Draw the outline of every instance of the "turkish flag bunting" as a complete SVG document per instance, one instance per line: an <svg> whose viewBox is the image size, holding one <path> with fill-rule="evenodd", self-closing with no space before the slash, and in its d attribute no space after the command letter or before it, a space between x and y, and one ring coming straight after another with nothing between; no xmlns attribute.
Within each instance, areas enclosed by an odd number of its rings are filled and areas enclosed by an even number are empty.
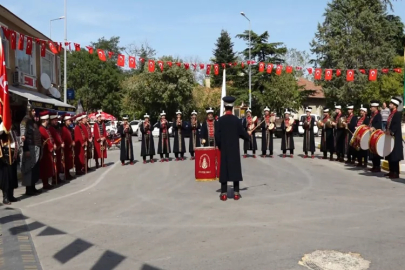
<svg viewBox="0 0 405 270"><path fill-rule="evenodd" d="M233 65L233 63L228 63L228 64L231 68Z"/></svg>
<svg viewBox="0 0 405 270"><path fill-rule="evenodd" d="M187 71L189 68L189 63L184 63L184 66Z"/></svg>
<svg viewBox="0 0 405 270"><path fill-rule="evenodd" d="M224 63L221 64L221 65L224 70L226 68L226 64Z"/></svg>
<svg viewBox="0 0 405 270"><path fill-rule="evenodd" d="M237 64L239 63L235 62L234 61L233 66L237 66Z"/></svg>
<svg viewBox="0 0 405 270"><path fill-rule="evenodd" d="M118 66L123 67L125 66L125 56L121 54L118 55L117 64Z"/></svg>
<svg viewBox="0 0 405 270"><path fill-rule="evenodd" d="M11 49L16 50L16 32L12 30L9 30L10 37Z"/></svg>
<svg viewBox="0 0 405 270"><path fill-rule="evenodd" d="M333 72L332 69L326 69L325 72L325 80L328 81L332 80L332 76Z"/></svg>
<svg viewBox="0 0 405 270"><path fill-rule="evenodd" d="M81 50L80 45L81 44L75 43L74 42L75 50L76 51L80 51Z"/></svg>
<svg viewBox="0 0 405 270"><path fill-rule="evenodd" d="M61 41L59 44L59 47L57 43L56 45L57 45L58 52L60 53L62 49L62 46L63 48Z"/></svg>
<svg viewBox="0 0 405 270"><path fill-rule="evenodd" d="M347 70L346 75L347 82L348 81L353 81L354 79L354 70Z"/></svg>
<svg viewBox="0 0 405 270"><path fill-rule="evenodd" d="M181 67L181 63L180 62L176 62L176 65L179 67Z"/></svg>
<svg viewBox="0 0 405 270"><path fill-rule="evenodd" d="M244 62L241 62L241 68L243 69L245 67Z"/></svg>
<svg viewBox="0 0 405 270"><path fill-rule="evenodd" d="M206 64L200 64L199 63L200 69L204 69L205 65Z"/></svg>
<svg viewBox="0 0 405 270"><path fill-rule="evenodd" d="M58 54L58 51L55 44L51 41L48 41L48 43L49 47L52 52L52 53L57 54Z"/></svg>
<svg viewBox="0 0 405 270"><path fill-rule="evenodd" d="M24 48L24 35L20 33L18 43L18 50L23 50Z"/></svg>
<svg viewBox="0 0 405 270"><path fill-rule="evenodd" d="M259 72L264 72L265 66L264 62L260 62L259 65Z"/></svg>
<svg viewBox="0 0 405 270"><path fill-rule="evenodd" d="M7 38L5 39L9 39L10 34L10 30L7 28L3 26L1 26L1 29L3 30L4 36Z"/></svg>
<svg viewBox="0 0 405 270"><path fill-rule="evenodd" d="M161 71L162 73L164 69L164 66L163 61L158 61L158 65Z"/></svg>
<svg viewBox="0 0 405 270"><path fill-rule="evenodd" d="M214 74L217 75L219 74L219 65L218 64L214 64Z"/></svg>
<svg viewBox="0 0 405 270"><path fill-rule="evenodd" d="M109 59L111 59L114 54L114 52L109 51L108 54Z"/></svg>
<svg viewBox="0 0 405 270"><path fill-rule="evenodd" d="M65 42L65 47L69 46L69 51L71 51L71 43L69 42Z"/></svg>
<svg viewBox="0 0 405 270"><path fill-rule="evenodd" d="M28 55L32 55L32 43L33 41L32 37L27 37L27 41L26 54Z"/></svg>
<svg viewBox="0 0 405 270"><path fill-rule="evenodd" d="M149 72L154 72L155 70L155 61L153 60L148 60L148 68Z"/></svg>
<svg viewBox="0 0 405 270"><path fill-rule="evenodd" d="M267 64L267 68L266 69L268 74L270 74L271 73L273 68L273 64Z"/></svg>
<svg viewBox="0 0 405 270"><path fill-rule="evenodd" d="M315 72L314 79L317 80L321 80L322 76L322 69L318 68L314 70L316 71Z"/></svg>
<svg viewBox="0 0 405 270"><path fill-rule="evenodd" d="M135 57L133 56L129 56L129 68L133 68L134 69L136 68L136 64Z"/></svg>
<svg viewBox="0 0 405 270"><path fill-rule="evenodd" d="M105 51L101 49L97 49L97 53L100 60L102 61L106 61L106 58Z"/></svg>
<svg viewBox="0 0 405 270"><path fill-rule="evenodd" d="M168 64L167 65L170 67L172 67L172 62L170 61L166 63Z"/></svg>
<svg viewBox="0 0 405 270"><path fill-rule="evenodd" d="M5 55L4 51L6 50L1 50L0 53L0 108L0 115L2 119L2 124L6 133L8 133L11 131L12 121L11 116L10 101L8 87L7 73L5 61Z"/></svg>
<svg viewBox="0 0 405 270"><path fill-rule="evenodd" d="M296 70L302 70L302 67L296 67Z"/></svg>
<svg viewBox="0 0 405 270"><path fill-rule="evenodd" d="M366 74L366 73L365 69L361 69L359 70L362 74Z"/></svg>
<svg viewBox="0 0 405 270"><path fill-rule="evenodd" d="M375 81L377 78L377 69L370 69L369 72L369 81Z"/></svg>
<svg viewBox="0 0 405 270"><path fill-rule="evenodd" d="M208 64L205 66L207 67L206 70L206 75L210 75L211 70L211 66L212 65Z"/></svg>
<svg viewBox="0 0 405 270"><path fill-rule="evenodd" d="M91 46L86 46L86 47L91 55L92 53L93 55L94 50Z"/></svg>
<svg viewBox="0 0 405 270"><path fill-rule="evenodd" d="M399 73L403 72L402 71L401 68L396 68L395 67L394 72Z"/></svg>
<svg viewBox="0 0 405 270"><path fill-rule="evenodd" d="M286 73L292 73L293 71L293 67L291 66L287 66L286 69Z"/></svg>
<svg viewBox="0 0 405 270"><path fill-rule="evenodd" d="M143 64L145 61L145 59L141 57L139 59Z"/></svg>
<svg viewBox="0 0 405 270"><path fill-rule="evenodd" d="M313 69L311 68L307 68L308 73L311 75L313 71Z"/></svg>
<svg viewBox="0 0 405 270"><path fill-rule="evenodd" d="M251 63L250 59L249 61L248 59L247 64L250 65Z"/></svg>
<svg viewBox="0 0 405 270"><path fill-rule="evenodd" d="M40 44L41 42L41 40L37 38L35 38L35 40L36 44Z"/></svg>
<svg viewBox="0 0 405 270"><path fill-rule="evenodd" d="M341 76L341 71L342 70L338 69L336 71L336 76L339 77Z"/></svg>
<svg viewBox="0 0 405 270"><path fill-rule="evenodd" d="M45 57L46 53L46 41L44 40L40 40L40 53L41 57Z"/></svg>
<svg viewBox="0 0 405 270"><path fill-rule="evenodd" d="M197 66L197 64L192 64L194 71L196 70Z"/></svg>
<svg viewBox="0 0 405 270"><path fill-rule="evenodd" d="M281 75L282 73L282 65L277 65L276 70L276 75Z"/></svg>
<svg viewBox="0 0 405 270"><path fill-rule="evenodd" d="M382 73L387 74L389 71L389 69L385 68L386 69L382 69Z"/></svg>

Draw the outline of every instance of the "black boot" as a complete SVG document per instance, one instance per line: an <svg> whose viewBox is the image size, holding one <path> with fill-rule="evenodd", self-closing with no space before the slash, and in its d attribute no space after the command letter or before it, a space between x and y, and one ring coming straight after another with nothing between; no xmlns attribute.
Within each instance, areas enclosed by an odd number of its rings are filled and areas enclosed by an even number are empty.
<svg viewBox="0 0 405 270"><path fill-rule="evenodd" d="M5 191L3 191L3 204L6 205L10 205L11 203L8 199L7 195Z"/></svg>
<svg viewBox="0 0 405 270"><path fill-rule="evenodd" d="M34 190L35 187L30 186L26 186L26 191L25 195L27 196L31 196L36 195L36 192Z"/></svg>

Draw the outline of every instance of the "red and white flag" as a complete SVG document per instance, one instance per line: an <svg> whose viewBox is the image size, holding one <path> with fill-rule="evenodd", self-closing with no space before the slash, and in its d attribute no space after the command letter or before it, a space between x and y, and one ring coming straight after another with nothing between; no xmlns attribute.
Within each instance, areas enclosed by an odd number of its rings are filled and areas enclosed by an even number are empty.
<svg viewBox="0 0 405 270"><path fill-rule="evenodd" d="M45 57L46 55L46 41L44 40L40 40L40 53L41 57Z"/></svg>
<svg viewBox="0 0 405 270"><path fill-rule="evenodd" d="M187 71L189 68L189 63L184 63L184 67Z"/></svg>
<svg viewBox="0 0 405 270"><path fill-rule="evenodd" d="M259 72L264 72L265 65L264 62L260 62L259 65Z"/></svg>
<svg viewBox="0 0 405 270"><path fill-rule="evenodd" d="M268 74L271 74L273 68L273 64L267 64L267 68L266 69Z"/></svg>
<svg viewBox="0 0 405 270"><path fill-rule="evenodd" d="M346 76L347 81L354 81L354 70L348 70L347 69Z"/></svg>
<svg viewBox="0 0 405 270"><path fill-rule="evenodd" d="M27 41L26 52L27 55L32 55L32 44L33 40L32 37L27 37Z"/></svg>
<svg viewBox="0 0 405 270"><path fill-rule="evenodd" d="M10 31L12 30L10 30L4 26L1 26L2 31L3 30L4 35L6 38L7 39L11 38L10 37Z"/></svg>
<svg viewBox="0 0 405 270"><path fill-rule="evenodd" d="M109 59L111 59L114 54L114 52L109 51L108 54Z"/></svg>
<svg viewBox="0 0 405 270"><path fill-rule="evenodd" d="M129 68L133 68L134 69L136 68L136 64L135 57L133 56L129 56Z"/></svg>
<svg viewBox="0 0 405 270"><path fill-rule="evenodd" d="M387 74L389 71L389 69L385 68L383 70L382 68L382 73Z"/></svg>
<svg viewBox="0 0 405 270"><path fill-rule="evenodd" d="M168 61L167 64L169 67L172 67L172 62L170 61Z"/></svg>
<svg viewBox="0 0 405 270"><path fill-rule="evenodd" d="M55 45L52 41L48 41L48 43L49 47L52 52L52 53L57 54L58 54L58 51Z"/></svg>
<svg viewBox="0 0 405 270"><path fill-rule="evenodd" d="M81 50L80 45L81 44L75 43L74 42L75 50L76 51L80 51ZM69 45L70 45L70 44L69 43Z"/></svg>
<svg viewBox="0 0 405 270"><path fill-rule="evenodd" d="M286 69L286 73L292 73L293 71L293 67L291 66L287 66Z"/></svg>
<svg viewBox="0 0 405 270"><path fill-rule="evenodd" d="M2 123L0 125L0 130L4 130L5 133L9 133L11 130L12 123L11 118L11 111L10 106L8 86L7 73L5 61L4 49L3 48L1 37L0 38L0 115L2 119Z"/></svg>
<svg viewBox="0 0 405 270"><path fill-rule="evenodd" d="M179 67L181 67L181 62L176 62L176 65Z"/></svg>
<svg viewBox="0 0 405 270"><path fill-rule="evenodd" d="M24 48L24 41L25 37L24 35L20 33L19 35L18 46L18 50L23 50Z"/></svg>
<svg viewBox="0 0 405 270"><path fill-rule="evenodd" d="M241 62L241 68L243 69L245 67L244 62Z"/></svg>
<svg viewBox="0 0 405 270"><path fill-rule="evenodd" d="M101 49L97 49L97 53L100 60L102 61L106 61L106 58L105 51Z"/></svg>
<svg viewBox="0 0 405 270"><path fill-rule="evenodd" d="M164 69L164 66L163 61L158 61L158 65L161 71L162 73Z"/></svg>
<svg viewBox="0 0 405 270"><path fill-rule="evenodd" d="M142 62L140 63L144 63L145 61L145 59L141 57L138 59Z"/></svg>
<svg viewBox="0 0 405 270"><path fill-rule="evenodd" d="M219 74L219 65L218 64L214 64L214 74L217 75Z"/></svg>
<svg viewBox="0 0 405 270"><path fill-rule="evenodd" d="M395 71L393 72L400 73L402 72L401 68L397 68L393 69Z"/></svg>
<svg viewBox="0 0 405 270"><path fill-rule="evenodd" d="M212 65L208 64L205 66L207 67L206 70L206 75L208 75L209 77L211 70L211 66Z"/></svg>
<svg viewBox="0 0 405 270"><path fill-rule="evenodd" d="M369 72L369 81L376 81L377 79L377 69L370 69Z"/></svg>
<svg viewBox="0 0 405 270"><path fill-rule="evenodd" d="M155 61L153 60L148 60L148 68L149 72L154 72L155 70Z"/></svg>
<svg viewBox="0 0 405 270"><path fill-rule="evenodd" d="M194 72L195 70L196 72L197 64L192 64Z"/></svg>
<svg viewBox="0 0 405 270"><path fill-rule="evenodd" d="M205 68L205 64L199 64L200 68L200 70Z"/></svg>
<svg viewBox="0 0 405 270"><path fill-rule="evenodd" d="M336 76L339 77L341 76L341 71L342 70L338 69L336 71Z"/></svg>
<svg viewBox="0 0 405 270"><path fill-rule="evenodd" d="M10 39L11 47L12 50L16 50L16 35L17 35L15 31L11 30L9 30Z"/></svg>
<svg viewBox="0 0 405 270"><path fill-rule="evenodd" d="M332 80L332 69L326 69L325 72L325 80L328 81Z"/></svg>
<svg viewBox="0 0 405 270"><path fill-rule="evenodd" d="M321 68L317 68L316 70L315 68L315 72L314 79L317 80L321 80L322 76L322 70Z"/></svg>
<svg viewBox="0 0 405 270"><path fill-rule="evenodd" d="M89 53L92 54L93 54L94 49L92 48L94 47L88 46L85 47L87 48Z"/></svg>
<svg viewBox="0 0 405 270"><path fill-rule="evenodd" d="M307 68L308 73L311 75L313 71L313 69L311 68Z"/></svg>
<svg viewBox="0 0 405 270"><path fill-rule="evenodd" d="M118 66L123 67L125 66L125 55L120 54L118 55L117 64Z"/></svg>
<svg viewBox="0 0 405 270"><path fill-rule="evenodd" d="M276 71L276 75L281 75L282 73L282 65L277 65Z"/></svg>
<svg viewBox="0 0 405 270"><path fill-rule="evenodd" d="M366 74L366 70L364 69L359 69L359 70L362 74Z"/></svg>

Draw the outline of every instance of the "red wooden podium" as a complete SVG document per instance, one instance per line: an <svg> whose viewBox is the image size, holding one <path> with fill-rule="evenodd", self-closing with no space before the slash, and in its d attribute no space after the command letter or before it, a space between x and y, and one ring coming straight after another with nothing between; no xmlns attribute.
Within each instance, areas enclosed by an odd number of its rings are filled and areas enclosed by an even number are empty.
<svg viewBox="0 0 405 270"><path fill-rule="evenodd" d="M219 179L220 157L220 152L217 148L213 147L197 147L195 150L195 177L196 181L214 181Z"/></svg>

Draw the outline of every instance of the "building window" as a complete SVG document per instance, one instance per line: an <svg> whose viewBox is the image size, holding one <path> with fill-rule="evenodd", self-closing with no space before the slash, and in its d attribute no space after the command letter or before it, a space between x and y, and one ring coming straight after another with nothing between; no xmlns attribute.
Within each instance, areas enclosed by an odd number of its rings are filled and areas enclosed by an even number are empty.
<svg viewBox="0 0 405 270"><path fill-rule="evenodd" d="M4 50L5 60L7 69L9 66L9 42L6 38L3 32L3 30L4 29L0 28L0 34L2 42L2 47ZM7 27L6 25L0 24L0 26L4 26Z"/></svg>
<svg viewBox="0 0 405 270"><path fill-rule="evenodd" d="M46 51L45 57L41 57L41 74L44 73L46 73L50 78L52 83L56 83L55 72L55 55L50 52Z"/></svg>
<svg viewBox="0 0 405 270"><path fill-rule="evenodd" d="M18 70L23 73L31 76L35 76L36 75L35 64L35 44L33 41L32 48L32 55L27 55L25 50L26 48L27 42L25 39L24 44L24 49L22 50L15 49L16 56L16 67L18 67ZM18 45L19 36L17 38L17 43Z"/></svg>

